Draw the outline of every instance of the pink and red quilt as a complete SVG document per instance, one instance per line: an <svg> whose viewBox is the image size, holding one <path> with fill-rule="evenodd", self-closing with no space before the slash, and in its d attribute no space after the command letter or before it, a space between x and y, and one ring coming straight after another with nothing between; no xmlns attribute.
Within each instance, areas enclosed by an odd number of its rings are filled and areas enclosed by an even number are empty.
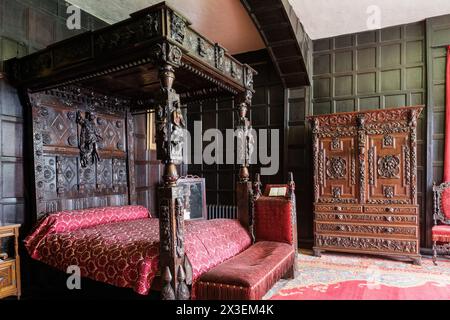
<svg viewBox="0 0 450 320"><path fill-rule="evenodd" d="M131 288L138 293L143 295L148 294L158 270L159 256L159 222L157 218L152 218L146 208L139 206L126 206L89 209L56 213L46 217L28 237L25 241L26 248L33 258L60 270L65 271L70 265L76 265L80 268L82 276L116 286ZM185 221L185 242L186 252L193 269L193 282L197 279L200 275L222 262L238 254L250 246L251 242L250 236L237 220L220 219L220 220Z"/></svg>

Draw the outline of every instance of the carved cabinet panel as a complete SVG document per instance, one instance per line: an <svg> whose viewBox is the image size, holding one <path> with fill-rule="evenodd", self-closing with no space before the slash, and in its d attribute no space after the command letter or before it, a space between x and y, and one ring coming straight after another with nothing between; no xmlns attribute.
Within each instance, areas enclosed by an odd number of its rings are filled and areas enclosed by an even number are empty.
<svg viewBox="0 0 450 320"><path fill-rule="evenodd" d="M423 107L406 107L396 109L314 116L309 118L312 125L314 176L315 245L314 249L317 254L322 250L385 254L406 256L417 262L419 258L419 241L418 224L419 208L417 204L417 144L416 140L417 120Z"/></svg>
<svg viewBox="0 0 450 320"><path fill-rule="evenodd" d="M325 138L320 140L319 145L319 190L319 196L320 202L329 203L356 203L358 198L358 191L356 187L357 162L356 155L356 146L354 137L343 136L345 137Z"/></svg>
<svg viewBox="0 0 450 320"><path fill-rule="evenodd" d="M368 135L368 149L367 153L368 159L368 174L367 203L375 204L380 203L411 204L411 153L408 133L398 133L400 134Z"/></svg>

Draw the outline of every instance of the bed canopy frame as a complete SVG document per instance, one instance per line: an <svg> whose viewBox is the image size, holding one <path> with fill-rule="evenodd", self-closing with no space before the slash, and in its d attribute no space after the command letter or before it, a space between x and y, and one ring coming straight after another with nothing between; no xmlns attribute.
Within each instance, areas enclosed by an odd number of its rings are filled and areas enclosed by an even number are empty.
<svg viewBox="0 0 450 320"><path fill-rule="evenodd" d="M223 47L206 39L192 28L187 18L163 2L132 14L129 19L96 31L84 33L27 56L10 60L4 64L8 79L19 91L31 115L33 130L35 209L36 217L56 210L79 208L86 206L101 206L107 203L126 204L136 204L133 146L133 128L132 113L153 109L156 114L156 129L157 157L164 165L163 186L159 189L160 253L160 264L163 299L189 299L189 286L192 277L189 261L185 256L184 237L183 203L176 183L178 178L177 165L182 163L182 146L179 141L177 131L183 124L180 111L181 103L224 95L234 96L239 115L237 126L243 131L251 129L247 114L253 94L253 78L256 73L252 68L234 59ZM126 170L127 178L105 186L98 182L91 186L92 190L84 190L89 184L81 184L70 190L59 174L66 158L78 152L79 161L90 162L95 157L105 157L104 151L97 149L95 138L96 134L92 114L100 112L106 115L100 121L115 123L118 130L117 150L112 150L112 174L117 167ZM77 132L82 128L82 133L75 136L65 137L65 142L52 146L44 140L53 138L45 135L47 111L47 104L65 112ZM243 148L244 156L236 189L239 221L249 229L250 221L251 185L248 168L248 148ZM45 154L56 155L56 177L53 185L46 189L46 167L51 166L45 159ZM122 201L110 201L118 198Z"/></svg>

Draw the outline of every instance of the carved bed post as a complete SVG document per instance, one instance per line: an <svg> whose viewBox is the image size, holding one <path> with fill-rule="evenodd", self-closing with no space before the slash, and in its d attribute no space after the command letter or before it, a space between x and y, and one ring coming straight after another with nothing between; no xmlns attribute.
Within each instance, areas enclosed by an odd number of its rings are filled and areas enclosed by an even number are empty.
<svg viewBox="0 0 450 320"><path fill-rule="evenodd" d="M292 274L288 275L292 278L294 278L297 276L298 270L297 260L298 248L297 220L296 200L295 191L295 183L293 177L293 173L289 171L288 176L288 182L287 182L289 190L288 191L288 196L291 202L292 207L291 208L292 231L293 239L293 244L295 252L295 256L294 263L292 270Z"/></svg>
<svg viewBox="0 0 450 320"><path fill-rule="evenodd" d="M253 242L253 243L256 241L254 229L255 203L261 196L262 195L262 191L261 190L262 184L260 180L260 175L261 174L257 173L253 182L252 190L251 205L250 213L251 215L250 219L251 227L250 229Z"/></svg>
<svg viewBox="0 0 450 320"><path fill-rule="evenodd" d="M249 166L253 150L253 140L251 124L247 116L251 104L254 91L253 88L253 78L255 71L248 66L245 67L245 79L244 81L246 90L242 96L238 97L239 101L241 101L239 105L239 117L237 126L238 140L238 157L241 165L238 177L238 181L236 187L236 203L238 210L238 218L241 224L251 232L251 216L252 188L252 184L249 180Z"/></svg>
<svg viewBox="0 0 450 320"><path fill-rule="evenodd" d="M156 110L156 131L157 153L158 159L164 163L163 185L159 189L160 250L160 267L162 282L161 298L165 300L184 300L189 299L190 293L186 283L186 263L184 241L184 222L182 194L177 186L178 174L176 166L182 163L185 124L181 110L180 97L173 88L175 77L175 68L179 66L182 54L181 48L166 43L157 46L154 51L158 60L161 91Z"/></svg>

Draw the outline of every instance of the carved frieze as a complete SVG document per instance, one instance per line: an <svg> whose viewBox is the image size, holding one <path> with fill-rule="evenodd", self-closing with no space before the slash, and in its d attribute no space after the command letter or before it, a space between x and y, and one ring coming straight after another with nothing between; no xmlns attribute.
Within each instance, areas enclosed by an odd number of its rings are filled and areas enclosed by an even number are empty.
<svg viewBox="0 0 450 320"><path fill-rule="evenodd" d="M395 234L408 235L412 236L416 235L417 231L417 227L407 227L389 226L367 225L338 224L328 224L318 223L316 229L319 232L331 232L354 233L361 233L378 235L382 234L384 235Z"/></svg>
<svg viewBox="0 0 450 320"><path fill-rule="evenodd" d="M316 220L321 221L343 221L366 222L388 222L392 223L413 224L417 224L417 217L408 215L394 215L390 216L377 214L352 214L344 213L340 214L330 213L315 213Z"/></svg>
<svg viewBox="0 0 450 320"><path fill-rule="evenodd" d="M120 48L125 48L134 43L138 43L154 37L160 34L161 30L160 25L160 12L153 12L146 15L138 20L131 23L132 24L118 25L113 29L103 32L98 32L94 37L94 48L97 55Z"/></svg>
<svg viewBox="0 0 450 320"><path fill-rule="evenodd" d="M215 62L216 68L223 71L225 67L225 51L223 48L216 44L215 47Z"/></svg>
<svg viewBox="0 0 450 320"><path fill-rule="evenodd" d="M356 249L372 251L393 252L403 253L410 254L418 254L417 246L417 242L413 241L390 239L370 238L348 237L339 237L333 236L317 235L315 240L317 245L321 247L330 247L339 248Z"/></svg>
<svg viewBox="0 0 450 320"><path fill-rule="evenodd" d="M357 203L357 201L356 199L348 198L330 198L320 197L317 202L325 204L334 203L353 204ZM332 190L332 195L333 197L335 193L337 197L338 193L339 195L339 191L334 192L334 190ZM339 187L338 187L339 189L341 188Z"/></svg>
<svg viewBox="0 0 450 320"><path fill-rule="evenodd" d="M172 12L171 15L171 38L178 42L178 43L183 44L186 34L186 21L181 17L174 12Z"/></svg>
<svg viewBox="0 0 450 320"><path fill-rule="evenodd" d="M198 37L198 42L197 51L199 56L203 58L206 57L207 53L206 44L204 39L200 37Z"/></svg>

